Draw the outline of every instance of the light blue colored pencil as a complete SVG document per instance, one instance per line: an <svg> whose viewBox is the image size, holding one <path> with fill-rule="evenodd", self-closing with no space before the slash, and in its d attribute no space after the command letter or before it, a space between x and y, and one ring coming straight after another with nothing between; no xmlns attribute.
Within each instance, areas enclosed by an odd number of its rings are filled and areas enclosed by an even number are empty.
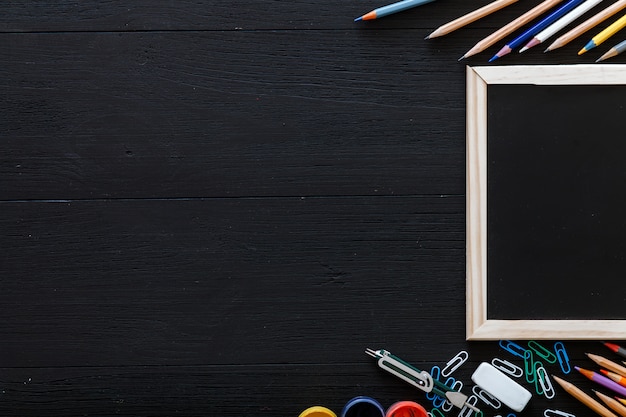
<svg viewBox="0 0 626 417"><path fill-rule="evenodd" d="M619 54L625 51L626 51L626 40L625 40L614 46L597 60L595 62L599 62L618 55Z"/></svg>
<svg viewBox="0 0 626 417"><path fill-rule="evenodd" d="M403 11L407 9L422 5L436 0L403 0L398 2L394 3L375 9L364 15L355 19L355 21L366 20L372 20L386 16L392 14Z"/></svg>

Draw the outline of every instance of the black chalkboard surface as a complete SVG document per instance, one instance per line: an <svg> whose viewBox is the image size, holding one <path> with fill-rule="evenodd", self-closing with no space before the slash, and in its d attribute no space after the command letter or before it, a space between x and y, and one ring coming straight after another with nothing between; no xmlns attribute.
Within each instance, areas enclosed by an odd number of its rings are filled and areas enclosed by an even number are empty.
<svg viewBox="0 0 626 417"><path fill-rule="evenodd" d="M529 338L623 338L626 320L626 137L623 126L626 120L626 83L623 76L612 77L605 66L558 66L542 68L532 79L519 68L489 69L486 75L468 68L468 339Z"/></svg>

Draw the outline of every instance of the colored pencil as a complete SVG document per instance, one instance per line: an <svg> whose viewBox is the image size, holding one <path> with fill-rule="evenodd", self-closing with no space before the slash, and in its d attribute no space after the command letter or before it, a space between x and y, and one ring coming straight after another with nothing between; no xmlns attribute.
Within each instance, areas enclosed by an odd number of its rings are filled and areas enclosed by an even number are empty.
<svg viewBox="0 0 626 417"><path fill-rule="evenodd" d="M610 408L621 416L626 417L626 407L616 400L606 395L594 390L595 394Z"/></svg>
<svg viewBox="0 0 626 417"><path fill-rule="evenodd" d="M488 15L501 9L518 1L519 0L497 0L485 6L458 18L450 22L439 27L425 38L428 39L443 36L467 25Z"/></svg>
<svg viewBox="0 0 626 417"><path fill-rule="evenodd" d="M594 48L602 43L626 26L626 14L625 14L606 28L592 38L577 54L580 55Z"/></svg>
<svg viewBox="0 0 626 417"><path fill-rule="evenodd" d="M564 0L544 0L543 2L495 32L483 39L476 44L467 52L458 60L470 57L483 51L519 28L525 25L557 4Z"/></svg>
<svg viewBox="0 0 626 417"><path fill-rule="evenodd" d="M605 346L614 352L621 356L626 358L626 349L616 344L612 343L604 343Z"/></svg>
<svg viewBox="0 0 626 417"><path fill-rule="evenodd" d="M435 0L403 0L398 2L387 5L373 10L353 20L355 21L366 20L372 20L376 19L392 14L396 13L415 7L434 1Z"/></svg>
<svg viewBox="0 0 626 417"><path fill-rule="evenodd" d="M527 41L570 11L585 0L569 0L569 1L554 11L517 37L504 46L500 51L489 60L489 63L508 54L514 49L524 45Z"/></svg>
<svg viewBox="0 0 626 417"><path fill-rule="evenodd" d="M620 385L614 381L598 373L588 370L576 366L575 369L590 380L599 384L609 389L622 396L626 396L626 388Z"/></svg>
<svg viewBox="0 0 626 417"><path fill-rule="evenodd" d="M519 52L523 52L545 41L588 11L604 0L587 0L573 10L533 37Z"/></svg>
<svg viewBox="0 0 626 417"><path fill-rule="evenodd" d="M581 35L597 25L626 7L626 0L620 0L602 11L569 31L555 40L544 52L547 52L564 46Z"/></svg>
<svg viewBox="0 0 626 417"><path fill-rule="evenodd" d="M617 400L623 404L626 405L626 399L621 398L617 397L616 398Z"/></svg>
<svg viewBox="0 0 626 417"><path fill-rule="evenodd" d="M580 389L574 385L554 375L553 378L567 393L571 395L583 404L598 414L604 417L616 417L614 413L609 410L600 403L595 400Z"/></svg>
<svg viewBox="0 0 626 417"><path fill-rule="evenodd" d="M602 374L608 378L625 387L626 387L626 377L624 377L616 373L601 369L600 372Z"/></svg>
<svg viewBox="0 0 626 417"><path fill-rule="evenodd" d="M585 354L593 361L602 367L619 374L626 377L626 368L611 361L601 356L588 353Z"/></svg>

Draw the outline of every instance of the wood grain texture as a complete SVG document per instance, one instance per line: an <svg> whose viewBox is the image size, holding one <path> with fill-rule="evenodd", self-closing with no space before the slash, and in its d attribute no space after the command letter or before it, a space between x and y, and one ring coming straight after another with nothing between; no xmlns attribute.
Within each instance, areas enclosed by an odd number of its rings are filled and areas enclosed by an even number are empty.
<svg viewBox="0 0 626 417"><path fill-rule="evenodd" d="M176 2L159 0L57 2L12 0L3 2L0 17L0 230L0 312L0 414L27 416L111 416L294 416L313 404L325 405L337 411L354 395L371 395L387 406L407 398L426 403L423 395L380 371L362 351L367 347L388 349L424 369L443 364L463 348L472 358L457 374L465 383L479 362L504 354L494 343L465 342L465 64L483 64L493 51L487 51L461 64L456 61L470 46L540 1L520 2L440 39L422 41L434 28L482 5L459 0L438 1L376 22L357 24L351 20L377 6L379 2L289 2L249 0ZM506 64L593 63L594 54L576 57L577 44L549 54L530 53L506 57ZM595 344L567 345L573 360L582 361ZM579 413L581 408L570 398L560 394L551 406ZM537 399L521 417L541 415L547 403Z"/></svg>

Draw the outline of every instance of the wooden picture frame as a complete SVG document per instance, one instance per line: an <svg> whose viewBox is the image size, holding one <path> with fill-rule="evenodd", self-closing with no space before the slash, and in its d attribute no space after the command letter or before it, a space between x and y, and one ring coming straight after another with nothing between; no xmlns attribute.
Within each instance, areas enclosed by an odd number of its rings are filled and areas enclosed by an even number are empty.
<svg viewBox="0 0 626 417"><path fill-rule="evenodd" d="M543 320L510 320L489 319L487 313L487 282L488 278L487 263L487 166L488 86L496 84L567 85L589 85L626 84L626 65L592 65L584 65L467 67L467 75L466 188L466 335L467 340L539 339L562 340L601 340L626 338L626 320L571 320L567 319Z"/></svg>

